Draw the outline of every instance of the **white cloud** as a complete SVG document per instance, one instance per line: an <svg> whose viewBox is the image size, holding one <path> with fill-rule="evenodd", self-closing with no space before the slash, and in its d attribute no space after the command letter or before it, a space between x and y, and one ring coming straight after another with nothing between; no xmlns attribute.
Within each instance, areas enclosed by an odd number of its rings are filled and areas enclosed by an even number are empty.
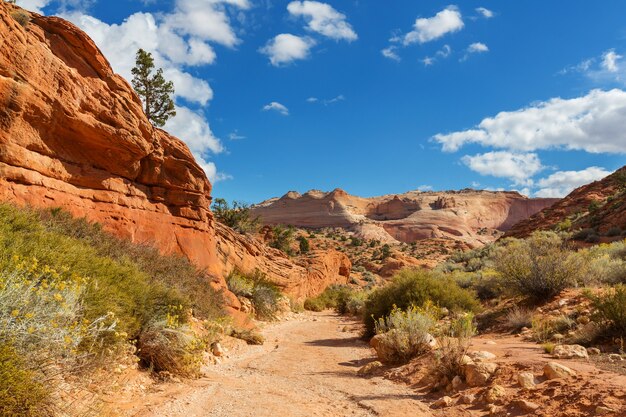
<svg viewBox="0 0 626 417"><path fill-rule="evenodd" d="M434 64L436 61L434 58L430 57L426 57L421 60L421 61L426 67L434 65Z"/></svg>
<svg viewBox="0 0 626 417"><path fill-rule="evenodd" d="M475 9L481 16L488 19L494 17L494 15L493 11L483 7L479 7Z"/></svg>
<svg viewBox="0 0 626 417"><path fill-rule="evenodd" d="M489 51L489 48L484 43L476 42L477 43L473 43L467 48L468 53L484 53Z"/></svg>
<svg viewBox="0 0 626 417"><path fill-rule="evenodd" d="M560 171L536 182L539 189L535 194L536 197L555 197L559 198L565 196L575 189L581 186L603 178L611 174L611 172L599 167L591 167L580 171Z"/></svg>
<svg viewBox="0 0 626 417"><path fill-rule="evenodd" d="M328 4L316 1L293 1L286 6L290 14L297 17L304 17L307 21L308 29L327 37L337 40L346 40L350 42L355 40L359 37L352 28L350 24L346 22L346 16L336 10Z"/></svg>
<svg viewBox="0 0 626 417"><path fill-rule="evenodd" d="M277 66L285 65L297 60L302 60L308 58L311 48L315 45L315 41L313 39L306 37L301 37L290 34L279 34L267 43L264 47L260 49L260 52L268 56L272 65Z"/></svg>
<svg viewBox="0 0 626 417"><path fill-rule="evenodd" d="M228 135L229 140L241 140L246 139L246 136L239 134L238 130L235 130Z"/></svg>
<svg viewBox="0 0 626 417"><path fill-rule="evenodd" d="M603 57L602 66L605 70L609 72L614 73L618 71L618 61L623 57L617 54L614 50L606 51Z"/></svg>
<svg viewBox="0 0 626 417"><path fill-rule="evenodd" d="M397 47L392 45L388 47L381 50L382 55L387 58L393 60L397 61L401 61L401 59L397 52L398 48Z"/></svg>
<svg viewBox="0 0 626 417"><path fill-rule="evenodd" d="M319 99L315 97L310 97L305 100L309 103L315 103L319 101Z"/></svg>
<svg viewBox="0 0 626 417"><path fill-rule="evenodd" d="M472 170L481 174L502 178L506 178L512 180L515 185L532 185L532 177L543 169L541 162L537 154L533 153L515 153L503 151L496 151L472 156L467 155L462 158L463 163Z"/></svg>
<svg viewBox="0 0 626 417"><path fill-rule="evenodd" d="M476 128L447 134L436 134L433 139L441 144L444 151L455 151L467 143L475 143L487 146L525 152L547 149L583 150L592 153L626 153L626 130L623 125L626 118L626 92L618 89L607 91L593 90L585 96L572 99L555 98L545 102L541 102L517 111L500 113L494 117L483 119Z"/></svg>
<svg viewBox="0 0 626 417"><path fill-rule="evenodd" d="M436 55L443 58L446 58L451 55L452 51L451 47L447 44L443 46L442 49L436 52Z"/></svg>
<svg viewBox="0 0 626 417"><path fill-rule="evenodd" d="M404 45L409 45L417 42L424 43L432 41L442 37L447 34L456 32L461 30L464 26L461 13L456 6L450 6L445 9L437 13L434 17L428 18L418 18L414 25L414 30L405 35L403 41Z"/></svg>
<svg viewBox="0 0 626 417"><path fill-rule="evenodd" d="M278 102L270 102L272 103L266 105L261 109L264 111L275 111L285 116L289 115L289 111L287 107L284 105Z"/></svg>
<svg viewBox="0 0 626 417"><path fill-rule="evenodd" d="M43 8L47 6L52 0L17 0L17 5L28 10L38 13L43 14Z"/></svg>
<svg viewBox="0 0 626 417"><path fill-rule="evenodd" d="M426 192L434 190L432 189L434 188L430 185L421 185L417 187L417 190L422 192Z"/></svg>

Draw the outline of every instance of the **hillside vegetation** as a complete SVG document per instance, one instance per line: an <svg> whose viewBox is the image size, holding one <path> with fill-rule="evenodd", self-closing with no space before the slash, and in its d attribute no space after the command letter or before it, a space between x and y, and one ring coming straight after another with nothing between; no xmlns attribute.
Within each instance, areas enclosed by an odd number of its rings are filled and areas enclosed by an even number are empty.
<svg viewBox="0 0 626 417"><path fill-rule="evenodd" d="M150 369L191 377L197 372L203 347L211 342L211 332L192 331L190 319L209 328L209 324L223 319L222 296L208 285L211 278L181 257L163 256L153 247L137 245L118 239L102 231L99 225L73 218L61 210L34 211L3 204L0 208L0 358L3 364L0 380L0 415L43 416L62 411L59 399L61 388L66 380L98 368L109 367L132 356Z"/></svg>

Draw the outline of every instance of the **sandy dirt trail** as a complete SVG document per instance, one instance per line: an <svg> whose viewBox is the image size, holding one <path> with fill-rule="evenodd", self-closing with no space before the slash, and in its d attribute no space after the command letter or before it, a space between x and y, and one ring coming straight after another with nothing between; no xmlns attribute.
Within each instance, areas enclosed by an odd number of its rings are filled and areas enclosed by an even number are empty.
<svg viewBox="0 0 626 417"><path fill-rule="evenodd" d="M267 340L264 346L251 346L233 354L225 363L210 367L205 377L175 391L148 394L143 401L124 414L129 416L164 417L223 417L328 416L406 416L419 417L432 415L429 410L408 387L379 378L363 378L356 375L357 369L372 360L372 352L359 337L359 326L355 321L327 312L302 314L291 320L267 325L262 332Z"/></svg>

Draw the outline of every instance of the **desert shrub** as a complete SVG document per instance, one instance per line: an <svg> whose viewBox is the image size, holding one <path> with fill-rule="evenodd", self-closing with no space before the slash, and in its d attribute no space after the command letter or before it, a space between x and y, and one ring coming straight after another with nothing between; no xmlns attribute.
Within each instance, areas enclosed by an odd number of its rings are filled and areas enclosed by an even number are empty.
<svg viewBox="0 0 626 417"><path fill-rule="evenodd" d="M22 10L15 10L10 13L10 14L13 19L24 28L28 26L30 22L30 15L26 12Z"/></svg>
<svg viewBox="0 0 626 417"><path fill-rule="evenodd" d="M430 332L435 323L435 318L415 307L410 307L404 311L395 307L388 316L378 319L375 323L375 333L381 335L385 335L380 339L379 343L384 346L382 350L387 351L386 358L391 363L405 363L429 350L428 342L431 337Z"/></svg>
<svg viewBox="0 0 626 417"><path fill-rule="evenodd" d="M557 334L565 333L576 326L576 322L570 318L564 315L562 315L555 318L533 318L532 323L532 332L533 340L539 343L543 343L552 339Z"/></svg>
<svg viewBox="0 0 626 417"><path fill-rule="evenodd" d="M533 314L532 310L517 307L513 307L506 315L505 322L505 327L510 330L515 332L520 331L523 327L529 328L532 326Z"/></svg>
<svg viewBox="0 0 626 417"><path fill-rule="evenodd" d="M553 232L536 232L525 240L512 240L496 254L495 269L501 274L504 282L514 293L537 300L542 300L552 298L568 287L576 284L584 275L584 259L579 255L567 249L561 237Z"/></svg>
<svg viewBox="0 0 626 417"><path fill-rule="evenodd" d="M216 220L238 232L244 234L257 232L260 227L260 218L252 216L249 205L238 201L233 202L232 207L230 205L225 199L216 198L211 208L215 216Z"/></svg>
<svg viewBox="0 0 626 417"><path fill-rule="evenodd" d="M496 299L500 297L505 293L506 285L499 274L492 270L483 270L472 284L472 288L480 300L485 301Z"/></svg>
<svg viewBox="0 0 626 417"><path fill-rule="evenodd" d="M49 390L40 379L42 377L28 368L26 358L9 344L0 341L0 415L5 416L36 417L50 415L51 401Z"/></svg>
<svg viewBox="0 0 626 417"><path fill-rule="evenodd" d="M125 265L130 265L144 276L136 281L147 281L146 285L154 289L156 298L162 297L161 292L169 293L174 299L160 305L159 310L165 315L168 304L182 304L193 309L195 316L202 319L217 319L224 316L223 306L224 302L222 294L206 283L212 280L204 271L198 269L186 258L176 255L163 255L153 246L142 244L136 244L124 239L120 239L108 233L104 232L99 224L89 222L83 218L76 219L66 212L59 209L52 209L35 212L46 231L78 240L92 248L99 257L103 257ZM144 285L140 282L137 284L141 287Z"/></svg>
<svg viewBox="0 0 626 417"><path fill-rule="evenodd" d="M345 314L361 317L363 313L366 301L369 294L367 291L353 291L345 302Z"/></svg>
<svg viewBox="0 0 626 417"><path fill-rule="evenodd" d="M578 231L574 233L575 234L571 237L575 240L582 241L586 240L589 236L596 235L597 235L597 233L595 229L590 228L586 228Z"/></svg>
<svg viewBox="0 0 626 417"><path fill-rule="evenodd" d="M602 284L607 284L612 285L626 282L626 261L618 258L614 258L606 254L595 257L591 254L588 255L588 269L583 281L585 285Z"/></svg>
<svg viewBox="0 0 626 417"><path fill-rule="evenodd" d="M421 307L430 302L439 307L444 307L452 311L475 311L479 310L479 304L473 292L459 287L452 277L448 275L421 270L405 270L396 275L390 284L373 291L365 303L364 310L364 316L366 328L366 335L373 335L375 323L379 318L388 316L396 305L399 309L407 309L412 306Z"/></svg>
<svg viewBox="0 0 626 417"><path fill-rule="evenodd" d="M439 348L435 353L435 360L432 366L431 374L439 380L445 380L450 381L456 376L463 375L464 361L464 356L466 355L471 343L471 339L476 333L476 329L473 324L474 314L467 314L451 322L449 328L436 340Z"/></svg>
<svg viewBox="0 0 626 417"><path fill-rule="evenodd" d="M34 366L63 361L65 369L72 370L74 364L82 370L94 363L106 364L110 355L114 355L167 315L170 306L175 305L186 312L191 307L205 318L214 318L222 314L222 296L209 288L206 275L196 270L189 262L177 257L161 257L155 249L123 241L106 234L98 225L75 219L59 210L36 211L16 208L9 205L0 205L0 318L2 322L0 333L7 340L11 340L16 350L32 353ZM181 294L187 288L189 293Z"/></svg>
<svg viewBox="0 0 626 417"><path fill-rule="evenodd" d="M622 232L621 228L617 227L613 227L609 229L606 234L609 237L615 237L620 236Z"/></svg>
<svg viewBox="0 0 626 417"><path fill-rule="evenodd" d="M233 329L230 334L230 336L239 339L246 341L247 344L252 345L263 345L265 341L264 337L258 332L253 330L247 329Z"/></svg>
<svg viewBox="0 0 626 417"><path fill-rule="evenodd" d="M560 222L556 225L555 230L559 232L566 232L570 230L572 226L572 222L571 219L568 218Z"/></svg>
<svg viewBox="0 0 626 417"><path fill-rule="evenodd" d="M325 289L322 293L315 297L305 300L304 307L306 310L319 312L328 309L334 309L341 314L345 314L348 312L347 305L348 302L353 295L354 291L348 287L343 285L331 285Z"/></svg>
<svg viewBox="0 0 626 417"><path fill-rule="evenodd" d="M303 236L301 236L297 239L299 243L299 251L301 254L305 254L309 252L310 250L310 244L307 238Z"/></svg>
<svg viewBox="0 0 626 417"><path fill-rule="evenodd" d="M596 234L590 234L584 241L587 243L599 243L600 241L600 236Z"/></svg>
<svg viewBox="0 0 626 417"><path fill-rule="evenodd" d="M245 297L250 299L254 308L256 318L262 320L275 320L279 307L279 303L282 296L280 290L275 284L268 280L264 274L257 270L252 275L245 275L238 271L231 272L227 278L227 284L231 292L238 296Z"/></svg>
<svg viewBox="0 0 626 417"><path fill-rule="evenodd" d="M552 354L556 345L556 344L551 342L547 342L542 344L542 347L545 353L550 354Z"/></svg>
<svg viewBox="0 0 626 417"><path fill-rule="evenodd" d="M621 284L607 290L604 294L597 296L590 296L594 307L596 309L598 321L605 326L608 332L622 337L626 336L626 285Z"/></svg>
<svg viewBox="0 0 626 417"><path fill-rule="evenodd" d="M191 377L196 376L202 363L202 354L207 344L197 337L188 325L181 323L178 315L179 311L172 312L163 320L156 321L149 324L142 330L137 341L138 355L145 365L156 372L169 372L173 374Z"/></svg>
<svg viewBox="0 0 626 417"><path fill-rule="evenodd" d="M361 239L353 236L353 237L350 238L350 245L354 247L358 247L363 245L364 243L365 242Z"/></svg>
<svg viewBox="0 0 626 417"><path fill-rule="evenodd" d="M381 260L384 260L390 257L391 255L391 248L389 244L384 244L381 249L380 256Z"/></svg>
<svg viewBox="0 0 626 417"><path fill-rule="evenodd" d="M278 225L273 227L271 239L268 243L270 247L277 249L289 255L293 254L292 246L294 239L295 229L291 226Z"/></svg>

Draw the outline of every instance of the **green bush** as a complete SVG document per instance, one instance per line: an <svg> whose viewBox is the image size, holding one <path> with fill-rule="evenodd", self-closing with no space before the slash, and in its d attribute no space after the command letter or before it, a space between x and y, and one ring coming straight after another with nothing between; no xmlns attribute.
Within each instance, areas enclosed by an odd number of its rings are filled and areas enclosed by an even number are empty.
<svg viewBox="0 0 626 417"><path fill-rule="evenodd" d="M50 415L51 402L50 393L40 375L30 370L25 359L17 350L7 343L0 342L0 415L8 417L36 417Z"/></svg>
<svg viewBox="0 0 626 417"><path fill-rule="evenodd" d="M279 250L289 255L293 255L293 251L291 247L294 241L295 229L291 226L287 227L282 225L278 225L272 228L272 236L268 244L271 247Z"/></svg>
<svg viewBox="0 0 626 417"><path fill-rule="evenodd" d="M585 263L583 257L576 253L567 249L564 242L560 236L552 232L536 232L525 240L512 240L497 252L495 262L495 268L501 274L504 284L515 294L538 300L549 299L557 295L563 290L581 281L585 273Z"/></svg>
<svg viewBox="0 0 626 417"><path fill-rule="evenodd" d="M142 330L137 341L138 355L145 365L156 372L169 372L175 375L193 377L198 374L202 361L202 353L206 347L206 342L198 338L188 325L181 323L179 314L171 313L165 319L156 321L149 324Z"/></svg>
<svg viewBox="0 0 626 417"><path fill-rule="evenodd" d="M121 344L135 340L153 323L165 318L172 305L186 311L191 307L200 318L214 319L223 315L221 294L217 293L208 285L208 277L187 261L179 257L161 256L156 249L135 245L108 235L97 225L74 219L58 209L42 211L19 209L6 204L0 206L0 318L3 322L4 335L17 343L14 347L24 355L32 351L38 362L44 363L46 358L37 347L45 343L45 352L58 352L56 360L68 360L77 352L83 361L115 352ZM28 292L29 287L37 290Z"/></svg>
<svg viewBox="0 0 626 417"><path fill-rule="evenodd" d="M301 254L305 254L309 252L310 250L310 246L309 242L307 238L303 236L301 236L297 239L299 243L299 250Z"/></svg>
<svg viewBox="0 0 626 417"><path fill-rule="evenodd" d="M23 27L25 28L29 25L31 18L30 20L30 15L26 12L22 10L15 10L10 13L11 17L19 24Z"/></svg>
<svg viewBox="0 0 626 417"><path fill-rule="evenodd" d="M254 308L256 318L262 320L275 320L279 307L280 299L283 297L278 287L267 279L265 275L259 271L255 271L252 275L247 276L238 271L232 271L227 278L227 283L229 290L238 296L249 298Z"/></svg>
<svg viewBox="0 0 626 417"><path fill-rule="evenodd" d="M305 300L304 307L306 310L319 312L328 309L334 309L340 314L352 314L352 312L359 310L356 292L347 286L341 285L331 285L325 289L323 293L315 297Z"/></svg>
<svg viewBox="0 0 626 417"><path fill-rule="evenodd" d="M388 316L378 319L375 323L375 331L377 335L382 335L378 343L381 345L381 351L385 351L385 360L391 363L405 363L429 350L430 332L435 324L435 319L429 314L414 307L410 307L405 311L394 308Z"/></svg>
<svg viewBox="0 0 626 417"><path fill-rule="evenodd" d="M452 311L475 311L479 310L479 304L473 292L459 287L452 277L444 274L421 270L405 270L396 275L390 284L372 292L364 306L364 316L366 328L366 335L370 336L374 334L375 323L379 318L388 316L395 307L405 310L412 306L421 307L430 302L439 307L444 307Z"/></svg>
<svg viewBox="0 0 626 417"><path fill-rule="evenodd" d="M606 326L608 332L621 337L626 337L626 285L620 284L600 296L591 296L592 302L596 310L599 321Z"/></svg>
<svg viewBox="0 0 626 417"><path fill-rule="evenodd" d="M260 227L260 219L257 217L252 217L249 205L244 203L235 201L231 207L225 199L216 198L212 206L212 210L215 216L216 220L238 232L243 234L250 233L254 233L258 231Z"/></svg>

